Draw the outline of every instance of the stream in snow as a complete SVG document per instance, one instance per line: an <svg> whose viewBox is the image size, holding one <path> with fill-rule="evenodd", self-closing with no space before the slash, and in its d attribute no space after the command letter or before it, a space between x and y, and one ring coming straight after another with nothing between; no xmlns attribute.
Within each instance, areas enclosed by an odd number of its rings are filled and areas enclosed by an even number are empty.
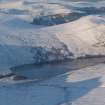
<svg viewBox="0 0 105 105"><path fill-rule="evenodd" d="M39 64L40 65L30 64L22 65L11 68L12 73L13 73L19 76L23 76L28 78L31 79L45 79L59 75L66 73L73 70L77 70L83 68L95 65L97 65L97 64L105 62L105 57L97 57L93 58L85 58L73 60L69 61L70 60L66 61L58 62L51 63Z"/></svg>

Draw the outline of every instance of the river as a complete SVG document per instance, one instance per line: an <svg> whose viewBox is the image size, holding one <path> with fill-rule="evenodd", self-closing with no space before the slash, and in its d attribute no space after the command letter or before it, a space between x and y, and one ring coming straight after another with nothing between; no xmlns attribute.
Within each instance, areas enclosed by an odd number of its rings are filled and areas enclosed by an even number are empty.
<svg viewBox="0 0 105 105"><path fill-rule="evenodd" d="M60 62L49 63L34 65L36 64L31 64L21 65L11 68L12 73L16 74L15 75L27 77L27 78L31 79L35 78L33 79L44 79L52 77L66 73L71 71L76 70L87 67L96 65L102 63L104 63L105 61L105 57L96 57L92 58L86 58L71 60L64 61Z"/></svg>

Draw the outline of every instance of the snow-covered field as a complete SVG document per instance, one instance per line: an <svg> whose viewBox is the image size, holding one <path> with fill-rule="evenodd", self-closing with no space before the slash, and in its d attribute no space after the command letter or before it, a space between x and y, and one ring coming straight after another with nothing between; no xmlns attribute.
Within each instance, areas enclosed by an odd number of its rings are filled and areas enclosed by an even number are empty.
<svg viewBox="0 0 105 105"><path fill-rule="evenodd" d="M87 68L76 71L69 72L63 75L58 76L54 78L41 82L36 82L18 83L18 84L13 81L12 80L7 78L5 79L0 80L0 104L3 105L9 105L7 104L14 105L105 105L105 64L99 64L99 65L87 67Z"/></svg>
<svg viewBox="0 0 105 105"><path fill-rule="evenodd" d="M0 74L10 72L10 68L20 65L26 64L41 63L64 60L69 59L74 59L84 57L89 57L96 56L105 55L105 0L45 0L0 0ZM7 104L14 105L72 105L69 103L73 103L73 105L105 105L104 98L105 98L104 91L105 91L104 86L104 71L105 67L104 64L100 64L100 65L88 67L87 68L65 74L41 83L36 83L18 84L14 84L11 78L7 78L0 80L0 101L1 105L9 105Z"/></svg>

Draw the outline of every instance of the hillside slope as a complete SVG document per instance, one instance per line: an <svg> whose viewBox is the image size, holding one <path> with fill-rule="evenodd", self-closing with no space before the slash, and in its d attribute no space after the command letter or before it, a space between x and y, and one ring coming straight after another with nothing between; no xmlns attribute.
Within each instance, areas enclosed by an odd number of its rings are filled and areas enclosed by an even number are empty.
<svg viewBox="0 0 105 105"><path fill-rule="evenodd" d="M84 15L70 22L67 19L68 17L64 17L64 20L67 21L66 23L50 26L39 25L31 24L33 19L38 15L37 13L41 14L43 18L43 15L60 14L58 18L58 20L63 17L62 13L67 13L69 12L69 18L71 18L70 12L71 14L75 10L77 14L84 11L84 6L83 8L82 6L83 10L77 10L72 8L78 8L77 9L81 7L82 3L83 2L74 2L74 4L69 2L68 4L71 8L67 8L69 7L64 5L66 5L64 1L63 1L58 6L59 0L54 4L44 4L43 9L43 11L39 9L41 4L40 4L38 8L37 5L28 1L27 2L19 1L6 3L1 3L0 6L0 68L3 69L11 67L17 65L33 63L47 62L51 61L68 59L82 57L86 56L103 55L105 54L105 46L104 42L105 38L104 36L105 32L105 17L104 13L99 14ZM94 7L98 8L94 2L88 2ZM100 1L100 7L102 6L103 8L102 2L104 1ZM36 11L32 8L37 8Z"/></svg>

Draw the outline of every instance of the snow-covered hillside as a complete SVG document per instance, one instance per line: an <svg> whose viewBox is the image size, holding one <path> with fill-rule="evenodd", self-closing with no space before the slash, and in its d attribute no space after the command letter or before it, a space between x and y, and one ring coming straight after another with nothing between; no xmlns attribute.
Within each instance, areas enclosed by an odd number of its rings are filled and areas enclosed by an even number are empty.
<svg viewBox="0 0 105 105"><path fill-rule="evenodd" d="M99 16L91 16L93 15L90 16L82 17L79 19L73 22L64 24L63 25L55 26L48 29L51 31L53 30L59 40L62 42L68 47L69 51L71 51L75 57L79 57L88 55L92 56L90 55L99 55L103 54L104 56L105 52L105 44L104 46L105 38L105 20L103 15L103 17Z"/></svg>
<svg viewBox="0 0 105 105"><path fill-rule="evenodd" d="M60 2L59 0L57 1L49 1L49 4L38 2L38 3L27 1L23 1L9 2L4 2L0 4L0 12L1 10L0 17L0 50L1 48L0 55L0 68L3 69L17 65L32 63L36 63L48 61L61 60L69 58L74 58L86 56L99 55L104 55L105 53L105 47L104 43L105 35L104 37L105 31L105 17L104 12L100 14L99 13L95 14L82 14L79 18L77 14L76 16L78 17L74 20L69 21L68 18L75 18L75 15L72 16L72 12L73 14L74 10L76 14L80 13L85 12L84 5L82 8L82 3L88 3L86 2L69 2L67 3L63 1ZM47 21L49 21L50 15L53 16L55 14L61 14L58 18L54 17L59 21L61 17L63 19L64 16L64 22L65 23L56 25L56 20L52 26L44 26L44 24L40 25L31 24L33 20L34 19L39 16L43 18L43 16L49 16ZM97 1L101 4L97 6L95 2L87 2L92 6L101 10L100 7L103 7L104 1ZM68 14L69 12L69 16L65 17L64 13ZM53 21L52 16L51 19L52 23Z"/></svg>
<svg viewBox="0 0 105 105"><path fill-rule="evenodd" d="M105 57L100 55L105 55L105 0L0 0L0 105L62 105L105 105L105 64L98 64L105 61ZM86 59L77 59L75 58L88 57L92 57L94 56L98 56L98 58ZM23 76L26 78L32 78L27 80L15 81L23 78L18 76ZM45 80L43 81L35 82L35 77L39 80ZM46 63L44 64L35 66L34 63L37 64L42 63ZM54 62L56 61L64 61L62 62ZM70 59L76 59L71 61ZM47 63L53 61L53 63Z"/></svg>

